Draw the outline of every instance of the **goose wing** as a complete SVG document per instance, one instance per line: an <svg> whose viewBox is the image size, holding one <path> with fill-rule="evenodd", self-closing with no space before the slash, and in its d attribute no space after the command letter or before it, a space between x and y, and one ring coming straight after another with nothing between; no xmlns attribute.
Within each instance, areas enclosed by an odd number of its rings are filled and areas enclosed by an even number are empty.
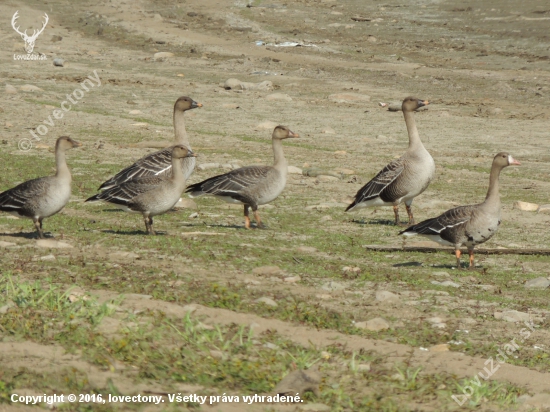
<svg viewBox="0 0 550 412"><path fill-rule="evenodd" d="M0 210L7 212L16 212L24 207L31 200L43 196L47 188L47 177L43 177L30 180L23 183L0 194Z"/></svg>
<svg viewBox="0 0 550 412"><path fill-rule="evenodd" d="M404 169L404 158L400 158L393 161L387 165L370 181L359 190L356 195L353 203L349 205L346 211L352 208L358 204L369 200L378 197L384 189L385 189L400 176Z"/></svg>
<svg viewBox="0 0 550 412"><path fill-rule="evenodd" d="M429 219L412 226L399 233L400 234L441 235L448 230L458 231L468 223L472 219L472 215L474 210L474 206L459 206L461 207L454 208L447 211L435 218Z"/></svg>
<svg viewBox="0 0 550 412"><path fill-rule="evenodd" d="M252 187L266 179L271 168L267 166L249 166L234 170L230 172L210 178L198 183L189 186L186 191L193 197L199 196L207 194L221 196L227 196L235 198L243 191Z"/></svg>
<svg viewBox="0 0 550 412"><path fill-rule="evenodd" d="M167 176L171 174L172 162L171 160L172 146L153 153L143 157L130 166L127 167L105 182L99 188L99 190L105 190L115 186L120 185L128 181L151 176ZM186 180L192 172L195 166L195 157L182 158L182 166Z"/></svg>
<svg viewBox="0 0 550 412"><path fill-rule="evenodd" d="M159 176L148 176L131 180L110 188L87 199L86 202L91 201L89 202L102 200L106 202L128 206L133 202L134 198L153 189L166 180L166 178Z"/></svg>

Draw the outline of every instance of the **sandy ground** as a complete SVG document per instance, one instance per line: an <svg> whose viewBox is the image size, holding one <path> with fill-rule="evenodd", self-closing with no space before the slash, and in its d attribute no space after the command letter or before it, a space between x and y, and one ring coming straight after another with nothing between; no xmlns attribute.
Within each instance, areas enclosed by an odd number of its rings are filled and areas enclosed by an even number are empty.
<svg viewBox="0 0 550 412"><path fill-rule="evenodd" d="M141 219L106 212L95 222L99 209L81 204L105 178L146 153L169 144L173 137L171 114L174 99L187 94L205 106L186 115L186 126L193 149L200 154L197 164L269 164L272 156L268 139L274 124L286 124L301 135L300 141L285 143L285 153L290 165L304 169L319 168L336 179L291 174L284 195L263 211L271 230L242 234L231 226L242 226L242 211L210 200L198 209L206 227L187 217L196 210L180 211L185 217L158 217L158 228L186 240L185 232L197 230L194 241L206 230L221 233L207 238L204 248L223 255L223 236L242 236L239 254L253 264L261 247L287 250L310 246L302 251L334 268L350 264L366 271L389 273L385 282L373 281L356 295L343 289L355 290L337 268L334 276L345 287L320 290L323 281L314 264L310 270L311 280L289 287L263 279L248 286L262 294L292 293L307 299L322 300L327 308L348 313L360 322L379 315L392 320L394 327L443 313L453 327L462 328L465 318L475 317L478 341L485 342L487 330L500 341L516 334L522 325L495 319L493 313L507 308L477 294L471 285L489 283L509 300L511 308L527 313L541 325L548 321L547 294L526 297L478 275L462 277L465 294L439 297L430 309L405 302L425 298L428 292L399 283L401 274L423 275L427 268L415 267L422 255L382 254L378 263L366 254L359 260L317 244L299 225L317 225L335 245L347 236L352 248L367 244L402 246L389 222L394 218L391 209L369 209L349 216L342 213L351 196L390 160L402 154L408 142L402 113L389 111L379 103L397 103L410 94L430 101L428 108L415 114L420 136L437 163L437 179L414 203L417 221L435 215L453 206L481 201L485 195L491 159L498 151L508 151L523 165L502 171L503 225L487 248L550 248L549 213L514 209L516 200L542 205L550 203L550 141L547 134L550 115L550 45L548 38L550 7L545 1L506 2L398 1L240 1L98 1L91 4L54 0L48 2L8 0L0 4L1 74L3 92L0 104L2 152L7 174L0 181L2 190L50 170L27 172L25 165L37 158L48 160L56 137L66 134L84 143L84 148L70 160L75 182L72 203L62 212L81 232L56 229L55 217L46 222L46 230L76 246L64 253L76 259L106 259L112 249L86 237L89 230L132 231L128 234L141 237ZM261 324L261 330L273 329L299 344L324 346L339 338L351 349L373 350L388 357L388 363L410 359L426 373L448 372L467 378L482 368L486 357L465 355L458 350L435 353L373 337L346 336L332 330L314 330L300 324L200 306L199 314L212 323ZM55 370L53 359L63 359L63 365L83 369L101 387L116 373L82 361L77 354L57 355L64 350L28 341L20 343L0 342L0 359L10 358L10 368L33 367ZM478 256L479 262L497 278L501 269L509 285L521 285L527 277L550 276L548 257ZM206 273L205 278L246 283L251 274L232 254L212 263L189 255L185 273ZM549 390L548 369L505 364L496 379L526 388L532 396ZM47 61L13 61L13 54L24 54L23 42L9 25L9 17L19 9L21 27L37 26L43 12L49 13L49 24L36 41L35 53L47 55ZM28 249L35 241L18 233L30 231L31 224L2 217L0 221L1 240ZM61 120L47 118L88 76L101 79ZM230 77L252 84L271 82L265 89L229 90L223 86ZM404 301L388 305L374 298L380 288L400 294ZM452 256L446 254L425 261L451 273ZM156 254L154 245L133 249L133 241L121 235L123 250ZM196 171L190 179L191 184L223 171L223 167ZM151 265L161 270L173 269L180 263L162 260ZM49 132L35 141L29 133L43 123ZM28 279L56 269L35 264ZM437 402L428 407L406 404L403 410L439 410ZM17 147L21 139L31 139L33 148L25 152ZM132 379L119 377L122 390L132 391ZM145 271L146 263L126 262L134 272ZM99 287L97 293L104 297L123 291ZM16 251L3 256L5 266L12 265ZM548 342L548 330L541 330L536 342ZM159 299L154 310L171 310ZM64 59L63 68L52 65L54 58ZM282 266L275 252L271 262L260 262ZM432 245L419 238L408 245ZM285 42L297 42L299 46L283 47ZM285 214L294 218L285 226ZM41 360L27 359L30 352Z"/></svg>

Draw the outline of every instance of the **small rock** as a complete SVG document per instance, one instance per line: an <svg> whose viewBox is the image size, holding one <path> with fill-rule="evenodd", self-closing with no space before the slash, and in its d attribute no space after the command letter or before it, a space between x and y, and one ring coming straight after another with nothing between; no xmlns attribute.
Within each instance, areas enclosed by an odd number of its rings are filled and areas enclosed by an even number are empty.
<svg viewBox="0 0 550 412"><path fill-rule="evenodd" d="M450 274L444 271L437 271L432 273L432 276L441 277L449 278L450 276Z"/></svg>
<svg viewBox="0 0 550 412"><path fill-rule="evenodd" d="M67 243L59 241L57 241L53 239L38 239L36 243L37 248L38 247L45 248L73 248L73 246Z"/></svg>
<svg viewBox="0 0 550 412"><path fill-rule="evenodd" d="M461 287L460 286L460 284L450 281L451 280L440 282L435 280L430 282L435 285L454 287L457 288Z"/></svg>
<svg viewBox="0 0 550 412"><path fill-rule="evenodd" d="M191 209L195 210L198 209L198 206L194 200L187 198L180 198L180 199L173 208L179 209L182 208Z"/></svg>
<svg viewBox="0 0 550 412"><path fill-rule="evenodd" d="M291 174L297 174L302 175L302 169L294 166L288 166L288 173Z"/></svg>
<svg viewBox="0 0 550 412"><path fill-rule="evenodd" d="M429 348L429 351L434 352L440 352L449 351L450 347L450 345L448 344L439 344Z"/></svg>
<svg viewBox="0 0 550 412"><path fill-rule="evenodd" d="M218 163L203 163L199 165L198 164L197 169L202 171L203 170L220 168L220 164Z"/></svg>
<svg viewBox="0 0 550 412"><path fill-rule="evenodd" d="M325 290L331 291L342 290L343 290L347 287L343 284L335 281L330 281L326 283L325 283L321 288Z"/></svg>
<svg viewBox="0 0 550 412"><path fill-rule="evenodd" d="M284 272L277 266L263 266L253 269L252 272L253 274L261 276L269 276L282 274Z"/></svg>
<svg viewBox="0 0 550 412"><path fill-rule="evenodd" d="M537 204L527 202L517 201L516 201L513 206L516 209L524 211L536 211L539 209L539 205Z"/></svg>
<svg viewBox="0 0 550 412"><path fill-rule="evenodd" d="M130 110L129 113L131 115L136 115L141 114L143 113L139 110Z"/></svg>
<svg viewBox="0 0 550 412"><path fill-rule="evenodd" d="M155 61L162 61L166 59L174 56L174 53L168 52L156 52L153 57Z"/></svg>
<svg viewBox="0 0 550 412"><path fill-rule="evenodd" d="M7 304L0 307L0 314L5 314L11 309L9 308L16 306L11 302Z"/></svg>
<svg viewBox="0 0 550 412"><path fill-rule="evenodd" d="M13 86L8 84L6 84L5 89L5 93L8 94L15 94L17 93L17 89Z"/></svg>
<svg viewBox="0 0 550 412"><path fill-rule="evenodd" d="M273 90L273 83L270 81L262 81L264 82L257 83L254 87L255 90L264 91L269 91Z"/></svg>
<svg viewBox="0 0 550 412"><path fill-rule="evenodd" d="M284 282L291 283L295 283L300 281L301 279L301 277L299 276L293 276L289 277L285 277L283 280Z"/></svg>
<svg viewBox="0 0 550 412"><path fill-rule="evenodd" d="M355 323L355 327L372 331L377 331L389 329L390 325L389 324L385 319L378 317L365 322L361 322Z"/></svg>
<svg viewBox="0 0 550 412"><path fill-rule="evenodd" d="M51 254L44 256L40 257L40 260L45 261L55 261L56 259L56 257L52 254Z"/></svg>
<svg viewBox="0 0 550 412"><path fill-rule="evenodd" d="M320 218L321 223L322 222L331 221L334 219L329 215L325 215Z"/></svg>
<svg viewBox="0 0 550 412"><path fill-rule="evenodd" d="M330 412L331 410L330 406L324 404L318 403L309 403L304 405L300 405L296 408L296 412Z"/></svg>
<svg viewBox="0 0 550 412"><path fill-rule="evenodd" d="M50 40L51 42L55 42L62 41L63 37L59 35L52 35L51 39Z"/></svg>
<svg viewBox="0 0 550 412"><path fill-rule="evenodd" d="M391 292L387 291L377 291L376 294L376 300L382 302L397 302L401 299L400 298L399 296Z"/></svg>
<svg viewBox="0 0 550 412"><path fill-rule="evenodd" d="M255 128L258 129L262 129L273 130L279 124L271 121L265 121L263 122L258 124Z"/></svg>
<svg viewBox="0 0 550 412"><path fill-rule="evenodd" d="M494 312L494 315L495 319L500 319L504 320L508 322L520 322L527 321L531 318L529 314L524 312L520 312L516 310L507 310L509 311L499 312Z"/></svg>
<svg viewBox="0 0 550 412"><path fill-rule="evenodd" d="M302 397L305 392L311 391L319 397L319 385L321 382L321 377L316 369L310 369L308 370L295 370L284 377L276 386L273 391L275 394L286 395L294 395L298 392ZM329 409L322 409L322 411L330 411L330 407ZM308 409L311 411L315 411L317 409ZM312 405L312 404L303 405L303 406Z"/></svg>
<svg viewBox="0 0 550 412"><path fill-rule="evenodd" d="M160 14L156 13L153 15L153 19L157 21L162 22L164 20L162 16Z"/></svg>
<svg viewBox="0 0 550 412"><path fill-rule="evenodd" d="M289 102L293 100L289 95L282 93L274 93L266 96L266 100L267 100L274 101L272 100L284 101Z"/></svg>
<svg viewBox="0 0 550 412"><path fill-rule="evenodd" d="M219 360L225 359L225 356L223 352L218 350L210 350L209 353L212 358L217 359L221 359Z"/></svg>
<svg viewBox="0 0 550 412"><path fill-rule="evenodd" d="M259 303L263 303L268 306L275 307L279 306L278 305L274 300L268 297L262 297L257 299L253 302Z"/></svg>
<svg viewBox="0 0 550 412"><path fill-rule="evenodd" d="M16 244L12 242L0 241L0 247L6 247L15 246Z"/></svg>
<svg viewBox="0 0 550 412"><path fill-rule="evenodd" d="M189 219L197 218L199 215L197 212L192 213L190 216L189 214Z"/></svg>
<svg viewBox="0 0 550 412"><path fill-rule="evenodd" d="M53 59L53 65L59 67L63 67L64 65L64 60L60 58L57 58Z"/></svg>
<svg viewBox="0 0 550 412"><path fill-rule="evenodd" d="M36 86L28 84L26 84L22 86L21 85L20 90L27 92L42 91L44 90Z"/></svg>
<svg viewBox="0 0 550 412"><path fill-rule="evenodd" d="M439 317L433 317L425 320L428 322L433 323L440 323L444 322L444 319L443 319Z"/></svg>
<svg viewBox="0 0 550 412"><path fill-rule="evenodd" d="M348 266L344 266L342 269L342 272L346 274L351 274L356 275L360 274L361 270L359 267Z"/></svg>
<svg viewBox="0 0 550 412"><path fill-rule="evenodd" d="M333 94L329 96L329 100L338 103L362 103L370 101L370 96L366 95L351 93L341 93L337 94Z"/></svg>
<svg viewBox="0 0 550 412"><path fill-rule="evenodd" d="M357 365L357 371L360 372L367 372L371 370L371 364L369 363L365 364L361 364Z"/></svg>
<svg viewBox="0 0 550 412"><path fill-rule="evenodd" d="M371 43L375 43L377 42L377 38L374 36L370 35L367 37L367 41Z"/></svg>
<svg viewBox="0 0 550 412"><path fill-rule="evenodd" d="M321 133L328 134L334 134L336 133L334 129L330 127L326 127L321 130Z"/></svg>
<svg viewBox="0 0 550 412"><path fill-rule="evenodd" d="M224 89L229 90L234 89L241 90L241 81L237 79L233 78L229 78L231 79L227 79L224 84Z"/></svg>
<svg viewBox="0 0 550 412"><path fill-rule="evenodd" d="M526 282L524 286L526 288L530 288L545 289L549 287L550 285L550 280L544 277L537 277L539 278L532 279Z"/></svg>
<svg viewBox="0 0 550 412"><path fill-rule="evenodd" d="M544 204L546 205L541 205L538 209L538 213L541 213L550 214L550 204Z"/></svg>
<svg viewBox="0 0 550 412"><path fill-rule="evenodd" d="M299 246L296 250L300 252L307 253L313 253L317 252L317 249L315 247L307 246Z"/></svg>
<svg viewBox="0 0 550 412"><path fill-rule="evenodd" d="M339 151L335 151L334 154L337 156L344 156L348 153L347 152L342 150L337 150Z"/></svg>

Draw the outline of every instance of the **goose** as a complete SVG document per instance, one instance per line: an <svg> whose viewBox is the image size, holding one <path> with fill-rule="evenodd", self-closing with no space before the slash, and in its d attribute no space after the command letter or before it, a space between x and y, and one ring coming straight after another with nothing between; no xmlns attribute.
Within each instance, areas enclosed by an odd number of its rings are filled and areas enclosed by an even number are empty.
<svg viewBox="0 0 550 412"><path fill-rule="evenodd" d="M171 155L172 167L175 172L167 176L147 176L134 179L112 187L87 199L86 202L103 201L111 204L125 211L132 212L141 213L145 223L147 233L152 235L156 234L153 228L153 217L164 213L171 209L178 201L185 187L186 182L183 169L180 167L182 159L195 156L194 153L183 145L174 145L171 151Z"/></svg>
<svg viewBox="0 0 550 412"><path fill-rule="evenodd" d="M501 206L499 194L499 176L502 169L512 165L520 165L519 161L515 160L509 153L501 152L494 157L490 174L488 191L485 199L482 203L454 208L447 211L435 218L429 219L407 228L399 233L406 236L423 235L441 244L454 246L457 263L457 267L461 268L460 261L461 254L460 246L466 245L469 255L469 269L474 269L474 247L489 240L497 231L501 221L500 214Z"/></svg>
<svg viewBox="0 0 550 412"><path fill-rule="evenodd" d="M420 139L414 118L413 111L421 107L429 104L429 102L413 97L406 97L401 105L409 137L409 146L404 155L388 164L370 181L358 191L353 202L347 207L346 212L365 207L376 206L393 206L396 225L400 225L398 206L401 202L405 203L410 225L415 223L412 211L412 203L415 197L421 194L428 186L434 177L435 173L435 164L432 157L423 145Z"/></svg>
<svg viewBox="0 0 550 412"><path fill-rule="evenodd" d="M249 166L233 170L225 174L215 176L198 183L189 186L186 191L192 198L207 195L212 195L226 202L244 205L245 228L250 230L249 208L252 208L257 228L264 228L259 215L258 206L269 203L277 198L285 188L288 169L288 165L282 149L282 140L289 138L298 138L299 134L292 132L288 127L279 125L274 130L272 134L272 143L274 155L274 166Z"/></svg>
<svg viewBox="0 0 550 412"><path fill-rule="evenodd" d="M171 146L143 157L133 164L124 169L108 180L101 184L98 190L105 190L133 179L148 176L167 176L171 174L172 162L171 158L173 146ZM189 110L202 107L203 105L186 96L182 96L174 103L173 119L175 134L175 145L183 145L191 150L184 122L184 113ZM194 171L196 161L195 157L187 157L182 162L182 167L186 181Z"/></svg>
<svg viewBox="0 0 550 412"><path fill-rule="evenodd" d="M56 174L52 176L42 177L30 180L20 184L19 185L0 194L0 210L18 216L32 219L39 238L43 240L44 236L42 228L43 219L51 216L61 211L68 202L71 194L71 183L72 179L71 174L66 162L65 154L66 150L73 148L80 147L82 144L74 140L67 136L62 136L57 139L55 148L56 170Z"/></svg>

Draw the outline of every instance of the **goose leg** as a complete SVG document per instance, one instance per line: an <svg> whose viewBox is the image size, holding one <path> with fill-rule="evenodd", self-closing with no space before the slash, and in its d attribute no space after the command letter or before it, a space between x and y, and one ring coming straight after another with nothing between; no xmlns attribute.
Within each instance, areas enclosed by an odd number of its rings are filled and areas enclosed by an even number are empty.
<svg viewBox="0 0 550 412"><path fill-rule="evenodd" d="M245 203L244 208L245 226L246 229L250 229L250 225L249 210L249 205L246 205Z"/></svg>
<svg viewBox="0 0 550 412"><path fill-rule="evenodd" d="M399 214L398 205L393 205L393 209L395 218L395 225L399 226L400 224Z"/></svg>
<svg viewBox="0 0 550 412"><path fill-rule="evenodd" d="M151 217L148 218L149 224L149 234L154 235L156 235L156 233L153 228L153 218Z"/></svg>
<svg viewBox="0 0 550 412"><path fill-rule="evenodd" d="M406 208L409 219L408 225L413 225L415 224L414 217L412 211L412 205L407 205L406 203Z"/></svg>
<svg viewBox="0 0 550 412"><path fill-rule="evenodd" d="M32 219L38 234L38 237L41 239L45 238L44 237L42 229L42 219L38 218Z"/></svg>
<svg viewBox="0 0 550 412"><path fill-rule="evenodd" d="M265 229L265 226L261 221L258 210L257 209L253 211L254 217L256 221L257 228Z"/></svg>
<svg viewBox="0 0 550 412"><path fill-rule="evenodd" d="M473 247L472 249L468 249L469 257L469 270L475 270L474 261L474 252Z"/></svg>
<svg viewBox="0 0 550 412"><path fill-rule="evenodd" d="M457 269L460 269L461 267L460 256L461 258L461 253L460 249L455 249L455 254L457 261Z"/></svg>

